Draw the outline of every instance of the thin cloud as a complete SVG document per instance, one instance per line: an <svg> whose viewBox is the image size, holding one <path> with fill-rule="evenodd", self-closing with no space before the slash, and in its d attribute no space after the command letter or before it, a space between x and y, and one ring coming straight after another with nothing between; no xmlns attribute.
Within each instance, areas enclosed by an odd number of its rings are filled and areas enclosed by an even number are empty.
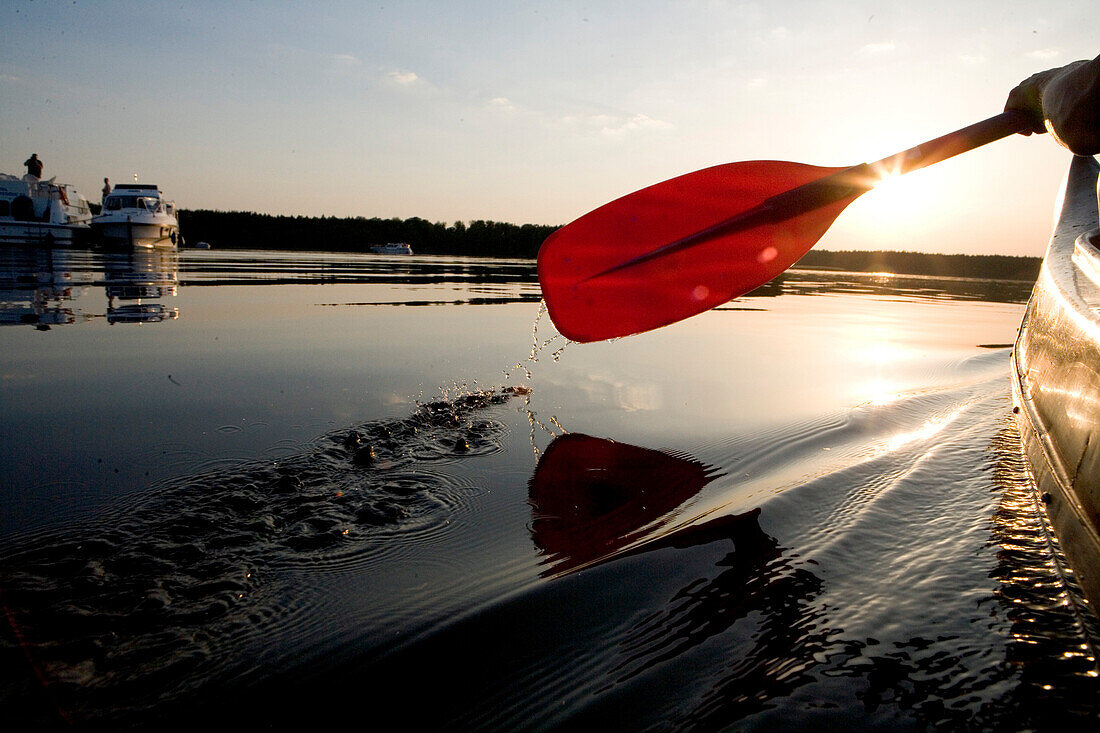
<svg viewBox="0 0 1100 733"><path fill-rule="evenodd" d="M488 101L488 106L493 109L511 113L520 112L520 107L506 97L496 97Z"/></svg>
<svg viewBox="0 0 1100 733"><path fill-rule="evenodd" d="M362 62L359 58L351 54L336 54L331 56L333 63L340 67L348 68L361 66Z"/></svg>
<svg viewBox="0 0 1100 733"><path fill-rule="evenodd" d="M896 44L892 41L869 43L864 46L857 52L861 55L881 55L891 53L896 50Z"/></svg>
<svg viewBox="0 0 1100 733"><path fill-rule="evenodd" d="M321 53L283 44L268 44L267 49L268 53L273 60L284 65L288 64L302 69L313 68L321 70L327 73L355 79L370 86L381 84L403 89L422 88L431 89L432 85L417 73L408 69L379 66L365 62L361 57L351 53Z"/></svg>
<svg viewBox="0 0 1100 733"><path fill-rule="evenodd" d="M673 127L670 123L650 117L644 114L635 114L626 119L614 120L600 128L600 134L607 136L616 136L639 130L666 129Z"/></svg>
<svg viewBox="0 0 1100 733"><path fill-rule="evenodd" d="M1047 49L1041 49L1029 52L1025 55L1030 58L1045 60L1058 57L1062 53L1056 49Z"/></svg>
<svg viewBox="0 0 1100 733"><path fill-rule="evenodd" d="M424 82L419 75L412 71L395 69L391 70L386 73L386 79L392 84L402 87L410 87Z"/></svg>
<svg viewBox="0 0 1100 733"><path fill-rule="evenodd" d="M987 63L988 61L987 57L982 54L960 54L959 59L964 63L970 65L978 65Z"/></svg>
<svg viewBox="0 0 1100 733"><path fill-rule="evenodd" d="M639 131L667 129L673 126L669 123L642 113L590 112L576 112L563 114L559 111L548 109L538 109L527 107L507 97L499 96L490 99L484 103L486 108L495 112L511 115L525 115L551 125L561 125L586 135L619 136Z"/></svg>

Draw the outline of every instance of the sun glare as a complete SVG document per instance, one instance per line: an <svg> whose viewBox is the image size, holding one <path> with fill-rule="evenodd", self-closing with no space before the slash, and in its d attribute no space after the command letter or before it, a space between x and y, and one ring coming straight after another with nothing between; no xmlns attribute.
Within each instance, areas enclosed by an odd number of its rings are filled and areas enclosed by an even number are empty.
<svg viewBox="0 0 1100 733"><path fill-rule="evenodd" d="M891 404L901 399L903 394L893 382L886 380L872 380L859 385L861 388L861 393L865 398L865 403L875 406L883 406Z"/></svg>
<svg viewBox="0 0 1100 733"><path fill-rule="evenodd" d="M907 349L885 341L875 341L860 349L858 353L865 363L873 365L883 365L902 361L908 353Z"/></svg>
<svg viewBox="0 0 1100 733"><path fill-rule="evenodd" d="M936 176L928 176L924 170L901 175L890 171L882 171L873 188L854 203L850 211L853 226L871 232L882 248L889 248L893 239L905 236L911 237L927 229L935 218L942 192L937 189Z"/></svg>
<svg viewBox="0 0 1100 733"><path fill-rule="evenodd" d="M891 216L902 217L913 211L914 207L919 205L921 196L927 197L927 193L922 191L919 181L912 177L889 173L876 182L874 188L866 194L867 203L876 211Z"/></svg>

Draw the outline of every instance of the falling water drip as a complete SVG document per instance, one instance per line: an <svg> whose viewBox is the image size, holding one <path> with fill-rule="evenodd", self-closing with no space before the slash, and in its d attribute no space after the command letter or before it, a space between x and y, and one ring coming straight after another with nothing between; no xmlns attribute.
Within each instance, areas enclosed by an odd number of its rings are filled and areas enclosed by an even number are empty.
<svg viewBox="0 0 1100 733"><path fill-rule="evenodd" d="M551 416L548 420L550 427L539 419L535 411L531 409L530 400L530 394L527 392L523 410L526 412L530 428L530 432L529 439L536 462L537 462L541 454L536 439L537 428L554 438L559 436L568 432L560 423L555 416ZM560 432L555 432L555 428Z"/></svg>
<svg viewBox="0 0 1100 733"><path fill-rule="evenodd" d="M538 330L543 317L547 312L546 300L541 300L538 312L532 326L532 341L531 350L525 362L516 362L511 368L504 371L505 378L511 378L513 372L517 370L523 370L526 379L533 379L533 372L530 365L538 363L540 354L556 341L565 337L556 333L548 338L540 341ZM559 361L565 346L563 345L551 354L551 358L555 362Z"/></svg>
<svg viewBox="0 0 1100 733"><path fill-rule="evenodd" d="M538 312L532 324L532 339L530 353L525 361L517 362L503 372L505 379L511 379L515 370L522 370L527 380L535 378L531 367L539 361L539 356L555 342L565 337L557 333L540 341L539 327L544 315L548 312L545 300L541 300ZM526 413L530 429L530 442L536 463L541 454L536 438L539 431L549 435L553 438L568 432L555 417L551 417L544 422L536 414L531 405L531 390L516 386L514 394L524 396L524 404L521 409ZM566 342L551 353L551 360L558 362L565 347L570 342Z"/></svg>

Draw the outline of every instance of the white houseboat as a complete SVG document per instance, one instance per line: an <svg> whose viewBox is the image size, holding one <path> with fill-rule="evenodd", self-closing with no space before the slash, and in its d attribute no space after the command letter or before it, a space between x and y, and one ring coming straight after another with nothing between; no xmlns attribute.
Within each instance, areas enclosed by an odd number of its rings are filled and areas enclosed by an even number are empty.
<svg viewBox="0 0 1100 733"><path fill-rule="evenodd" d="M146 248L175 248L179 240L179 228L175 204L165 199L156 184L127 183L118 185L104 198L102 212L90 221L94 234L106 244Z"/></svg>
<svg viewBox="0 0 1100 733"><path fill-rule="evenodd" d="M71 184L57 183L53 178L43 181L29 175L20 178L7 174L0 174L0 243L54 246L83 241L90 232L91 211L88 201Z"/></svg>

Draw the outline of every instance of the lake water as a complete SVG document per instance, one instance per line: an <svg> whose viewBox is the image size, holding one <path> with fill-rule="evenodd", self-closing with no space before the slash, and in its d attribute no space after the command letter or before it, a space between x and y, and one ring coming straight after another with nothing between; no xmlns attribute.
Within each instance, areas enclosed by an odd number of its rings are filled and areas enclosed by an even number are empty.
<svg viewBox="0 0 1100 733"><path fill-rule="evenodd" d="M794 271L747 297L680 324L613 342L565 345L541 309L533 262L213 250L128 255L7 249L2 251L0 591L6 617L0 637L0 709L12 724L41 729L189 729L213 723L286 730L337 724L443 729L764 730L806 728L1023 730L1094 724L1100 710L1095 644L1100 635L1052 536L1022 462L1008 382L1010 351L1030 288L1029 284Z"/></svg>

